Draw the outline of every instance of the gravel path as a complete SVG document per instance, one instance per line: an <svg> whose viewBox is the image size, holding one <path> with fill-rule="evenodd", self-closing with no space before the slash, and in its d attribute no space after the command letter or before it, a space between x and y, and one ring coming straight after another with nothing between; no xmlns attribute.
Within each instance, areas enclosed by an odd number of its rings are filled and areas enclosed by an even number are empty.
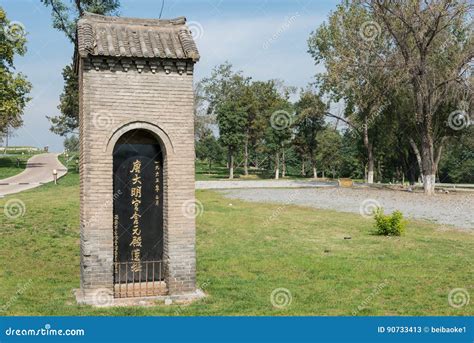
<svg viewBox="0 0 474 343"><path fill-rule="evenodd" d="M333 187L338 183L332 182L326 182L306 180L243 180L239 181L235 180L234 181L226 180L218 180L214 181L196 181L196 189L223 189L262 188L303 188L326 187Z"/></svg>
<svg viewBox="0 0 474 343"><path fill-rule="evenodd" d="M241 189L223 190L219 191L227 197L257 202L264 202L285 203L346 212L361 213L367 213L375 205L381 205L387 214L398 209L406 216L418 219L423 219L442 224L446 224L465 229L474 229L474 193L462 193L437 194L431 197L418 193L412 193L397 191L362 188L314 188L310 189Z"/></svg>

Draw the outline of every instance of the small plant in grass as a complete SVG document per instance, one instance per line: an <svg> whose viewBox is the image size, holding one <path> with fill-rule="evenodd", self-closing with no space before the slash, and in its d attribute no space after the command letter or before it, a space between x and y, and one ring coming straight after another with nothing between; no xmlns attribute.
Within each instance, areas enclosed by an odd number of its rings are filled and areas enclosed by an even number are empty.
<svg viewBox="0 0 474 343"><path fill-rule="evenodd" d="M377 235L394 236L400 236L404 234L406 227L406 223L401 212L397 210L390 215L385 215L383 210L380 206L375 212L374 218L375 220L375 232Z"/></svg>

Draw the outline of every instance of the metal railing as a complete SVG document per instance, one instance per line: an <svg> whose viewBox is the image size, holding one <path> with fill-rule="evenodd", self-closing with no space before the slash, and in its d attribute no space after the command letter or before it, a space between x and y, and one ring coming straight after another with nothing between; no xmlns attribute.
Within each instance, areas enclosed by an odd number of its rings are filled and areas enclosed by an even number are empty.
<svg viewBox="0 0 474 343"><path fill-rule="evenodd" d="M139 271L132 270L133 262L114 262L114 297L117 298L140 297L163 295L167 294L167 289L165 281L164 283L163 262L161 261L144 261L140 263L141 267Z"/></svg>

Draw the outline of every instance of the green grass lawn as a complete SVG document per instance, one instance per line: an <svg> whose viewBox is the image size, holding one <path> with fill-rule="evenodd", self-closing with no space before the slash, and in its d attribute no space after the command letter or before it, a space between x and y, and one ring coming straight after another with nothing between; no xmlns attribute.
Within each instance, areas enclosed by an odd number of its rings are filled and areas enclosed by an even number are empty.
<svg viewBox="0 0 474 343"><path fill-rule="evenodd" d="M355 311L357 315L474 315L473 303L461 308L454 308L448 305L448 293L455 288L464 288L473 296L474 234L452 230L442 230L435 225L417 222L409 222L406 236L397 239L371 235L371 220L356 215L291 206L249 203L226 199L212 191L197 191L197 197L204 205L204 211L197 221L198 284L209 295L204 299L187 306L157 304L153 307L97 308L76 305L72 290L79 287L79 213L78 174L73 172L61 179L58 186L50 184L0 200L0 207L13 198L24 202L26 211L23 217L11 219L0 213L0 305L1 315L350 315ZM292 303L284 308L275 308L270 301L272 290L285 287L292 295Z"/></svg>
<svg viewBox="0 0 474 343"><path fill-rule="evenodd" d="M32 154L23 154L25 155L18 154L14 156L4 156L0 154L0 180L13 176L20 173L25 169L28 159L34 155Z"/></svg>

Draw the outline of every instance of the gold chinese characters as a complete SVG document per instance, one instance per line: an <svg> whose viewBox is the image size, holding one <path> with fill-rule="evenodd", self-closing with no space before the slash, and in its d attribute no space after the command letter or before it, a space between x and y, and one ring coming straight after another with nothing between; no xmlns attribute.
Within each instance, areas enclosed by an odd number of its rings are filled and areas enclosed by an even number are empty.
<svg viewBox="0 0 474 343"><path fill-rule="evenodd" d="M132 176L131 199L131 204L133 208L133 214L131 218L133 220L132 233L132 239L130 245L132 248L131 257L132 263L131 268L132 272L141 272L141 255L142 239L140 225L140 207L142 194L141 189L142 189L141 174L141 161L137 159L133 163L132 170L131 168L130 172Z"/></svg>

